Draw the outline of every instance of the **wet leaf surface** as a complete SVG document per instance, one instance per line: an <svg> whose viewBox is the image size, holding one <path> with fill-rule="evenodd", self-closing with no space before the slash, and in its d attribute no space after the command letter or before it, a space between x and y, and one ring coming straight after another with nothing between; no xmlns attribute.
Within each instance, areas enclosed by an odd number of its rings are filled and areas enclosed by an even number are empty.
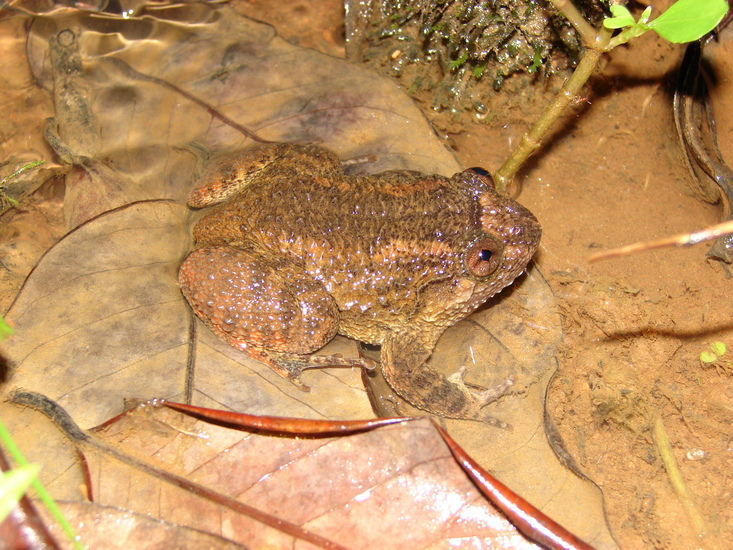
<svg viewBox="0 0 733 550"><path fill-rule="evenodd" d="M372 155L370 162L354 166L356 172L378 172L386 169L405 168L450 175L459 169L455 159L436 139L420 111L387 79L336 58L291 45L280 39L271 27L242 17L228 7L193 3L171 7L145 8L140 18L131 19L65 9L35 20L28 39L29 61L38 81L55 94L56 116L49 138L61 158L89 172L89 179L76 174L68 188L67 219L70 227L116 206L139 200L169 198L184 202L195 170L209 153L238 149L252 144L242 127L269 141L320 143L335 150L343 160Z"/></svg>

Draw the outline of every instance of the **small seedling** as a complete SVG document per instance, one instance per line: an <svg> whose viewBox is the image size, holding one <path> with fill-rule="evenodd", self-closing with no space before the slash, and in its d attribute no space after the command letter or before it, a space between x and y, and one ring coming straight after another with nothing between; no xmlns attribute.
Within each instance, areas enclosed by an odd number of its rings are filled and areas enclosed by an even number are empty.
<svg viewBox="0 0 733 550"><path fill-rule="evenodd" d="M733 371L733 361L723 361L722 358L727 352L727 345L719 340L710 344L708 349L700 353L699 358L703 366L714 366L718 372L723 371Z"/></svg>
<svg viewBox="0 0 733 550"><path fill-rule="evenodd" d="M702 363L712 364L716 361L726 353L727 349L726 345L723 342L717 341L709 345L710 350L703 351L700 355L700 359Z"/></svg>
<svg viewBox="0 0 733 550"><path fill-rule="evenodd" d="M679 0L658 17L650 22L651 8L646 9L637 22L625 7L615 4L610 7L613 17L605 19L602 29L597 31L589 24L572 4L566 0L550 0L575 28L588 48L570 78L566 81L561 90L535 122L531 130L522 137L515 149L493 176L498 191L505 194L519 168L540 145L545 135L568 106L580 97L580 91L596 67L601 56L612 49L652 29L668 41L676 43L690 42L698 39L715 28L728 10L727 0ZM623 29L614 37L613 31Z"/></svg>

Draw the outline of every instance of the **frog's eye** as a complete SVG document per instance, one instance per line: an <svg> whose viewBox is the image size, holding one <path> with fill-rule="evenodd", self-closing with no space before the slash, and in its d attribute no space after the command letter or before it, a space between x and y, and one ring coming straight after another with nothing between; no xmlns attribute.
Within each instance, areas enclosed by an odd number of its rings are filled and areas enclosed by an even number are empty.
<svg viewBox="0 0 733 550"><path fill-rule="evenodd" d="M480 181L493 188L495 188L494 181L492 175L488 171L483 168L479 167L472 167L465 171L479 176Z"/></svg>
<svg viewBox="0 0 733 550"><path fill-rule="evenodd" d="M471 275L478 277L485 277L492 274L501 264L501 247L494 239L486 237L471 245L466 254L466 266Z"/></svg>
<svg viewBox="0 0 733 550"><path fill-rule="evenodd" d="M492 178L489 172L485 169L481 167L472 167L468 169L484 177Z"/></svg>

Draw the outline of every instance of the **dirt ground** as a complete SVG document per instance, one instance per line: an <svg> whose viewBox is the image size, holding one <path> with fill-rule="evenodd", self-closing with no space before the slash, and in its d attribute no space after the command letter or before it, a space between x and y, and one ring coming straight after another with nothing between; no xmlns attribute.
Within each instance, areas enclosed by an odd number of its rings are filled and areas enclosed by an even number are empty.
<svg viewBox="0 0 733 550"><path fill-rule="evenodd" d="M550 388L548 408L570 451L589 478L603 489L610 527L622 548L732 548L733 542L733 365L732 350L714 365L703 365L698 356L717 340L733 349L732 280L730 268L704 257L708 246L661 250L590 264L587 257L594 251L701 229L721 220L722 206L705 204L693 197L672 114L672 91L683 48L665 45L650 33L631 45L614 51L582 100L560 124L518 178L523 188L518 200L534 212L543 225L543 242L536 261L554 291L564 322L565 339L559 355L560 368ZM287 40L337 56L344 56L343 6L339 0L288 0L275 3L247 0L234 4L241 12L274 25ZM426 110L464 165L496 170L528 127L526 109L517 108L509 123L497 128L480 123L458 125ZM24 246L42 253L60 234L62 222L48 205L61 199L60 188L50 185L24 213L5 217L26 237ZM666 428L685 483L710 535L704 540L698 538L679 498L675 495L655 444L652 427L658 418ZM4 284L0 305L6 309L15 291Z"/></svg>

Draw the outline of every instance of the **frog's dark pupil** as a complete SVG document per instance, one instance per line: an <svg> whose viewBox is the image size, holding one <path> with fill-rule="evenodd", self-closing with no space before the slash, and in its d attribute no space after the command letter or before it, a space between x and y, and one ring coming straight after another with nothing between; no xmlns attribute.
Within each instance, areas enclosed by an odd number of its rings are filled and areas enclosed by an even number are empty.
<svg viewBox="0 0 733 550"><path fill-rule="evenodd" d="M479 255L481 261L488 262L492 258L493 254L491 250L487 249L482 249Z"/></svg>

